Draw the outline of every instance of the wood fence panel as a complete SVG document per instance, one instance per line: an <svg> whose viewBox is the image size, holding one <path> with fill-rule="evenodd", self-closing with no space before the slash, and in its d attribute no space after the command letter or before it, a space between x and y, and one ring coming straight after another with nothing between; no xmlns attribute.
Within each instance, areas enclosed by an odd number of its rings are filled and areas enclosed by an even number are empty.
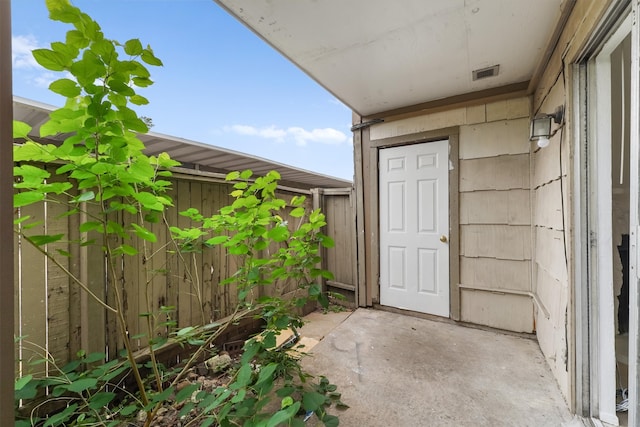
<svg viewBox="0 0 640 427"><path fill-rule="evenodd" d="M70 329L69 304L69 276L51 260L47 259L47 280L46 284L47 294L47 322L55 327L47 327L48 350L55 361L63 361L68 360L69 356L70 339L69 334ZM68 236L69 228L69 217L64 215L68 209L61 197L54 197L62 203L50 202L46 203L46 230L47 234ZM66 237L61 241L46 245L46 249L64 269L69 270L70 266L69 257L65 254L69 254L69 243Z"/></svg>
<svg viewBox="0 0 640 427"><path fill-rule="evenodd" d="M144 279L143 275L141 279L142 270L138 267L142 266L143 248L138 238L134 238L124 243L128 244L137 250L138 254L130 256L128 255L122 257L123 273L123 283L122 296L124 308L124 315L129 328L128 333L131 341L132 349L136 350L146 343L146 339L140 336L143 331L139 314L147 311L144 305L144 296L145 292ZM123 223L125 227L133 222L137 222L137 216L123 212Z"/></svg>
<svg viewBox="0 0 640 427"><path fill-rule="evenodd" d="M181 255L184 262L178 262L177 268L178 282L177 296L178 324L179 328L191 326L191 308L192 282L189 275L191 271L188 267L191 263L192 258L190 253L186 253ZM192 206L190 192L192 187L188 181L178 180L176 184L177 190L178 188L176 203L178 213L186 210ZM181 228L186 228L190 226L190 219L178 214L177 219L177 226Z"/></svg>
<svg viewBox="0 0 640 427"><path fill-rule="evenodd" d="M229 284L221 285L220 283L229 277L229 256L225 248L220 246L217 254L219 261L220 259L218 274L218 286L216 291L218 306L219 307L216 319L218 319L229 315L232 313L231 302L231 296L233 285ZM229 195L231 191L230 187L226 185L220 185L218 189L218 197L220 201L220 208L221 208L230 204L232 199Z"/></svg>
<svg viewBox="0 0 640 427"><path fill-rule="evenodd" d="M119 255L108 261L101 253L92 252L90 253L85 253L86 259L85 264L91 264L90 269L100 269L97 271L103 271L106 282L105 298L108 305L114 308L118 308L116 290L119 292L120 298L125 299L125 288L124 255ZM107 312L105 315L105 350L107 354L107 358L111 360L118 357L119 352L124 348L124 340L122 335L117 313ZM125 228L124 213L120 210L109 214L109 219ZM110 238L109 244L114 248L123 243L131 245L132 241L124 241L120 238L115 236ZM95 309L103 310L100 306ZM99 237L95 235L91 237Z"/></svg>
<svg viewBox="0 0 640 427"><path fill-rule="evenodd" d="M173 320L177 320L178 310L178 294L180 283L178 268L179 260L178 248L175 241L171 240L171 233L168 226L176 226L178 223L178 189L177 182L174 181L172 187L167 191L167 195L173 200L173 206L169 207L165 212L163 223L166 229L166 234L168 242L166 258L166 307L173 307L173 311L171 314Z"/></svg>
<svg viewBox="0 0 640 427"><path fill-rule="evenodd" d="M85 292L81 292L81 304L82 320L81 331L83 348L87 353L100 352L106 352L106 312L102 306ZM86 234L86 240L95 240L94 244L84 247L81 253L81 278L93 293L105 302L106 296L105 283L107 275L105 254L102 248L102 234L93 231ZM100 207L93 203L87 206L90 221L92 215L101 215Z"/></svg>
<svg viewBox="0 0 640 427"><path fill-rule="evenodd" d="M26 289L21 286L21 264L20 260L21 256L20 247L20 238L18 234L14 233L14 239L13 244L14 252L14 336L19 337L22 335L21 330L22 321L21 314L21 293ZM21 349L22 345L19 340L14 347L15 372L20 372L21 362L20 363L21 355ZM18 208L15 212L19 212Z"/></svg>
<svg viewBox="0 0 640 427"><path fill-rule="evenodd" d="M60 218L64 205L36 204L22 208L19 213L43 222L28 231L29 235L65 233L72 240L96 239L96 244L82 247L64 242L49 245L47 249L53 252L59 250L72 252L72 257L56 256L58 260L110 306L116 307L116 288L120 291L123 303L123 315L127 320L134 350L146 345L146 336L135 337L149 332L146 319L138 314L151 311L157 314L162 306L174 306L176 311L172 315L181 327L204 324L232 314L238 301L236 284L220 285L221 281L233 275L239 266L239 259L218 246L196 253L178 254L167 226L190 227L191 221L178 213L194 206L206 217L219 213L219 209L233 202L232 184L198 177L174 178L174 184L168 193L175 202L159 223L144 223L159 238L153 244L136 238L123 240L119 237L110 237L109 246L115 248L124 242L140 251L136 256L117 256L107 261L100 242L101 233L79 233L78 226L99 212L99 206L90 203L83 214ZM117 315L106 310L64 274L61 270L29 244L19 241L17 234L14 240L16 277L15 283L16 335L22 335L53 354L59 364L65 364L80 349L90 352L107 352L109 360L117 356L124 346ZM337 281L354 282L352 237L353 227L347 230L353 214L349 204L349 196L345 194L327 196L326 202L327 224L326 231L336 242L336 247L326 252L324 268L334 271ZM140 222L138 217L121 211L108 214L110 220L129 230L132 222ZM284 295L296 289L297 283L290 281L259 291L269 295ZM280 215L292 228L297 227L300 219L291 217L287 207ZM16 346L16 356L26 358L34 354L27 351L26 344ZM290 190L278 190L278 196L287 200L300 193ZM151 332L154 336L168 334L165 327ZM308 197L305 206L310 209L313 201ZM166 317L160 316L157 321L164 321Z"/></svg>
<svg viewBox="0 0 640 427"><path fill-rule="evenodd" d="M223 278L223 273L225 266L225 259L224 261L225 251L221 245L217 245L209 250L213 258L212 269L212 276L211 299L212 303L211 314L211 322L223 317L225 310L224 290L220 283ZM213 199L212 208L212 215L219 214L219 210L228 204L228 200L229 186L225 184L212 183L212 195Z"/></svg>
<svg viewBox="0 0 640 427"><path fill-rule="evenodd" d="M333 248L323 250L323 268L333 273L334 279L325 282L329 291L340 293L345 297L347 301L355 305L355 290L357 286L357 272L355 271L357 252L355 244L355 222L354 205L351 191L345 190L344 192L333 190L323 195L323 204L327 225L324 230L325 234L332 238L335 244Z"/></svg>
<svg viewBox="0 0 640 427"><path fill-rule="evenodd" d="M189 325L200 325L204 324L203 306L204 302L203 295L203 254L200 249L192 253L190 266L192 278L191 285L191 295L190 300L191 312ZM197 208L202 214L204 205L203 196L203 186L207 184L200 182L191 182L191 206Z"/></svg>
<svg viewBox="0 0 640 427"><path fill-rule="evenodd" d="M146 267L151 269L147 272L150 282L149 294L151 303L151 313L157 313L156 324L164 323L167 319L166 314L162 313L162 307L166 306L167 292L167 282L166 278L167 272L166 268L167 264L167 243L166 226L160 220L147 225L156 236L156 242L147 242L150 252ZM168 331L165 325L164 327L156 327L152 333L154 337L167 337Z"/></svg>
<svg viewBox="0 0 640 427"><path fill-rule="evenodd" d="M46 294L47 280L46 272L47 268L45 257L29 243L22 239L20 247L20 285L22 289L18 313L21 322L20 335L24 340L21 344L21 357L24 362L36 360L43 357L48 346L47 339L47 298ZM26 206L21 208L21 216L30 216L29 221L41 221L38 225L23 232L29 236L46 234L46 216L45 203ZM43 364L33 368L23 363L23 373L41 373L47 370L47 365Z"/></svg>

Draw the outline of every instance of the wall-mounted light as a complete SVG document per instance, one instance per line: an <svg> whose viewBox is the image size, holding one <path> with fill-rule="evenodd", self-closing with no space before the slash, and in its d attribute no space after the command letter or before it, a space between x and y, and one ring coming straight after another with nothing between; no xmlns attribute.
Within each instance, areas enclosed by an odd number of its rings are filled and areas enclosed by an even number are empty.
<svg viewBox="0 0 640 427"><path fill-rule="evenodd" d="M557 131L557 129L552 132L552 121L557 124L562 124L564 117L564 106L560 106L551 114L539 114L531 121L530 134L530 141L537 141L538 147L543 148L549 145L549 140Z"/></svg>

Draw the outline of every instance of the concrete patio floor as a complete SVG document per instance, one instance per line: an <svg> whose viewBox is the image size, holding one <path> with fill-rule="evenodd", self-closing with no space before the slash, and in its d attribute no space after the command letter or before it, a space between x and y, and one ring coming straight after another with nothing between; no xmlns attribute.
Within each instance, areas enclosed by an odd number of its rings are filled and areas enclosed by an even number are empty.
<svg viewBox="0 0 640 427"><path fill-rule="evenodd" d="M342 399L351 409L338 412L341 426L393 427L442 426L560 426L573 420L535 340L496 332L476 329L377 310L359 309L354 312L330 313L326 315L314 313L309 317L310 323L303 328L302 335L322 340L310 350L310 357L305 358L304 364L311 373L326 375L342 394ZM314 417L307 425L321 425Z"/></svg>

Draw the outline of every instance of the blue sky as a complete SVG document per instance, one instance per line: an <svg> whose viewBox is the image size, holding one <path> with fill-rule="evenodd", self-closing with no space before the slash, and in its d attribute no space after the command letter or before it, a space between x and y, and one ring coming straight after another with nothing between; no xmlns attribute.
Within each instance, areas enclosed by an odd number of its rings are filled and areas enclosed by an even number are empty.
<svg viewBox="0 0 640 427"><path fill-rule="evenodd" d="M150 100L150 104L138 109L140 115L151 117L154 124L153 131L241 151L316 172L352 180L353 162L350 126L351 112L333 96L232 17L211 0L74 0L73 4L94 18L101 26L106 37L123 42L138 37L144 45L149 44L164 63L164 67L149 67L155 84L139 92ZM58 106L64 101L61 97L48 91L48 84L59 77L39 67L31 58L30 49L49 46L52 41L62 41L70 26L49 20L44 0L13 0L12 4L13 84L15 95Z"/></svg>

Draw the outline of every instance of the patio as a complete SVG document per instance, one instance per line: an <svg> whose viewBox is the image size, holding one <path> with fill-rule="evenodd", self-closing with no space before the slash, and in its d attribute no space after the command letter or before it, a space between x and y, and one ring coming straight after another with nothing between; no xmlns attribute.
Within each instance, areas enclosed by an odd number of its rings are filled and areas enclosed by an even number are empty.
<svg viewBox="0 0 640 427"><path fill-rule="evenodd" d="M301 335L322 340L310 352L312 356L305 362L309 371L326 374L342 394L342 400L351 408L339 414L342 426L559 426L565 423L573 425L572 417L536 341L522 336L472 328L382 311L361 308L353 312L322 314L312 313Z"/></svg>

